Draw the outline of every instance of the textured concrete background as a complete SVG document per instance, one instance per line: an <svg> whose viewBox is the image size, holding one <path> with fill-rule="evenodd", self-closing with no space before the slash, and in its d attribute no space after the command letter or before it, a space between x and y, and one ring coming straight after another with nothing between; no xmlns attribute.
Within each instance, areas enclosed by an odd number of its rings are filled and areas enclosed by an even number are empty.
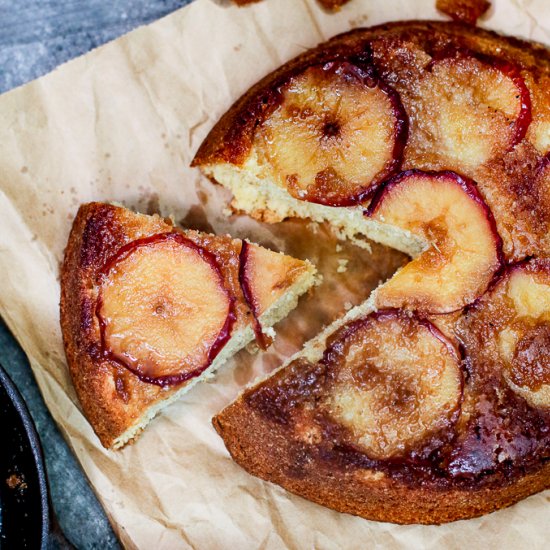
<svg viewBox="0 0 550 550"><path fill-rule="evenodd" d="M192 0L0 0L0 93L6 91L47 73L63 62L80 55L141 25L146 24L183 6ZM43 401L25 356L0 318L0 361L20 390L30 409L38 430L44 449L54 507L61 526L69 540L79 549L117 549L119 545L101 508L80 468L56 427Z"/></svg>
<svg viewBox="0 0 550 550"><path fill-rule="evenodd" d="M159 18L187 4L189 0L0 0L0 92L6 91L46 73L65 61L80 55L137 27Z"/></svg>

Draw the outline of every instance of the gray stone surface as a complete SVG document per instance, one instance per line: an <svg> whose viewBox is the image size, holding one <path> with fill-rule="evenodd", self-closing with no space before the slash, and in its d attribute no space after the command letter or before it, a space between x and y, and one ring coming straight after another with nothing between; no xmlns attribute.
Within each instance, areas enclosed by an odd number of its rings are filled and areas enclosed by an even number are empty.
<svg viewBox="0 0 550 550"><path fill-rule="evenodd" d="M65 61L82 54L137 27L159 18L187 4L189 0L0 0L0 92L6 91L46 73Z"/></svg>
<svg viewBox="0 0 550 550"><path fill-rule="evenodd" d="M49 72L60 64L84 53L141 25L146 24L187 4L191 0L0 0L0 92L4 92ZM24 353L0 319L0 361L19 388L30 409L43 445L54 507L61 526L70 541L79 549L116 549L119 545L101 508L76 460L58 430L43 401Z"/></svg>

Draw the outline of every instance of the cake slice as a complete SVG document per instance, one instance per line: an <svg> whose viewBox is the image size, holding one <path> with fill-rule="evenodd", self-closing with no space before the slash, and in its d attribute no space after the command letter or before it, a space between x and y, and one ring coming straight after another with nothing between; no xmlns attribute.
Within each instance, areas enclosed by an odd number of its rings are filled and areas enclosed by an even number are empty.
<svg viewBox="0 0 550 550"><path fill-rule="evenodd" d="M296 306L298 298L314 284L315 270L311 264L244 241L174 227L170 220L134 213L122 207L100 203L81 205L72 227L61 271L61 324L67 359L74 384L85 414L102 443L107 448L119 448L135 438L158 412L201 380L208 378L227 360L256 337L261 348L269 345L271 326L283 318Z"/></svg>

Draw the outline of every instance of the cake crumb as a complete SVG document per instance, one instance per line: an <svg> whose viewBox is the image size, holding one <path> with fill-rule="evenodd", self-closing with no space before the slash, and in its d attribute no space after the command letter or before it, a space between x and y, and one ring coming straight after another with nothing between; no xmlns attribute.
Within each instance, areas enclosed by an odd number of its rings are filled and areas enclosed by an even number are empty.
<svg viewBox="0 0 550 550"><path fill-rule="evenodd" d="M248 353L252 355L257 353L260 349L255 339L251 341L245 347Z"/></svg>
<svg viewBox="0 0 550 550"><path fill-rule="evenodd" d="M22 491L26 489L27 485L22 475L21 476L17 474L13 474L7 478L6 481L7 486L12 490L17 490Z"/></svg>
<svg viewBox="0 0 550 550"><path fill-rule="evenodd" d="M491 3L487 0L436 0L436 9L450 17L454 20L464 22L472 25L476 24L477 20L487 12L491 6Z"/></svg>

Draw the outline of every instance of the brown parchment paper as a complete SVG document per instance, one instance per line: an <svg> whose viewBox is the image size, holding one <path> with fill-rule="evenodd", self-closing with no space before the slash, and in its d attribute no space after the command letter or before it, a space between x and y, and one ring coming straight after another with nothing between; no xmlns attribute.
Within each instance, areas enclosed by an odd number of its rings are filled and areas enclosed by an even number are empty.
<svg viewBox="0 0 550 550"><path fill-rule="evenodd" d="M229 217L221 213L228 195L187 167L193 154L218 117L256 80L291 57L338 32L395 19L438 17L432 0L353 1L333 16L322 11L314 0L269 0L241 9L213 0L198 0L186 8L65 65L52 74L0 97L0 312L28 355L46 403L81 463L124 545L130 548L240 548L534 548L549 546L550 492L538 494L509 509L479 519L438 527L400 526L371 522L320 507L248 475L232 462L210 423L211 417L233 399L245 383L274 368L322 326L365 297L378 281L393 273L404 257L374 245L372 255L335 240L326 228L293 221L266 227L243 217ZM317 262L326 280L281 326L276 344L262 357L242 352L210 383L202 384L156 419L136 443L119 452L104 451L81 413L65 364L58 319L59 284L58 271L70 225L79 204L91 200L118 201L137 210L172 214L186 225L244 236ZM496 0L483 26L550 43L550 3L545 0Z"/></svg>

